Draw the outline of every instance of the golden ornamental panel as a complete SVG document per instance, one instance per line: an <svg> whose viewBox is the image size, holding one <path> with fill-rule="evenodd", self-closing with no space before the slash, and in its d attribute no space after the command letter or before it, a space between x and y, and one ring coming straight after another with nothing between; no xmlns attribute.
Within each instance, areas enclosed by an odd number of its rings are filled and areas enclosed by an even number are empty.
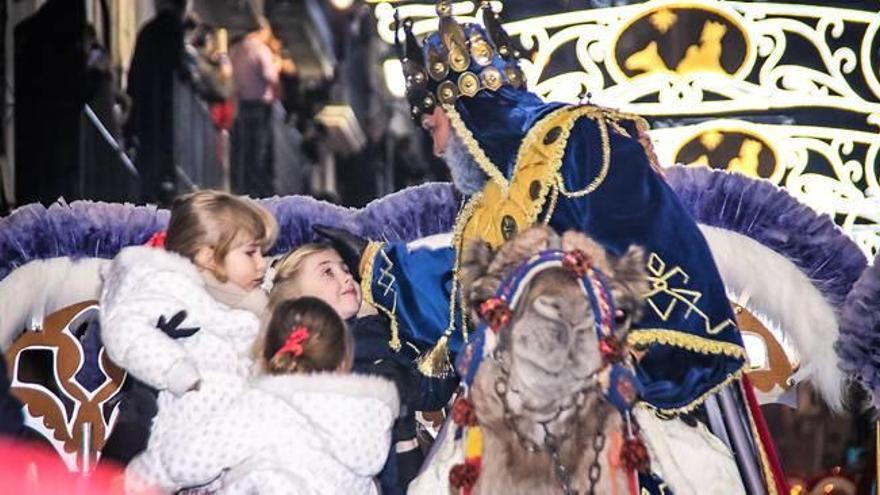
<svg viewBox="0 0 880 495"><path fill-rule="evenodd" d="M650 130L658 157L663 164L679 163L714 168L767 179L782 187L798 199L821 213L829 214L869 254L880 252L880 183L878 179L878 156L880 152L880 133L813 126L758 124L742 120L720 119L693 125Z"/></svg>
<svg viewBox="0 0 880 495"><path fill-rule="evenodd" d="M548 100L576 102L588 93L594 103L649 117L657 128L651 132L660 162L706 166L768 179L818 211L829 214L871 255L880 251L880 184L878 180L880 133L880 14L867 10L786 3L758 3L715 0L654 0L634 5L560 13L505 23L505 29L527 49L536 48L532 58L520 60L529 88ZM414 33L424 34L437 28L433 2L405 3L379 3L374 7L380 36L391 44L394 9L415 20ZM453 2L453 14L461 21L474 22L478 1ZM747 114L751 121L726 118L734 114ZM504 7L500 2L492 2L496 11Z"/></svg>
<svg viewBox="0 0 880 495"><path fill-rule="evenodd" d="M533 58L520 61L531 89L549 100L575 102L589 90L594 102L645 116L691 115L716 115L734 112L811 107L834 108L863 115L868 124L880 126L880 38L880 16L865 10L779 3L754 3L713 0L657 0L628 6L583 10L526 19L505 24L505 28L527 48L538 48ZM388 43L393 43L393 16L396 8L402 17L415 18L414 33L424 35L437 27L432 2L394 5L384 1L375 7L379 35ZM474 16L477 2L455 2L451 9L460 21L478 22Z"/></svg>

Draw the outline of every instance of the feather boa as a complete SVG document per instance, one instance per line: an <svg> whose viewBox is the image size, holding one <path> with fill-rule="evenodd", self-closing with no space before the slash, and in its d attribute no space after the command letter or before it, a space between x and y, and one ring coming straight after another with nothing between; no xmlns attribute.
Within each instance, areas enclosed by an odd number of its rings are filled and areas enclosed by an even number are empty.
<svg viewBox="0 0 880 495"><path fill-rule="evenodd" d="M834 347L840 358L840 365L843 370L856 378L869 393L872 406L880 410L880 255L877 256L872 266L866 269L856 283L846 300L841 313L841 323L840 336Z"/></svg>
<svg viewBox="0 0 880 495"><path fill-rule="evenodd" d="M112 258L124 247L144 244L155 232L166 228L169 212L153 206L78 201L70 204L59 202L47 208L39 204L27 205L17 209L7 217L0 219L0 280L6 278L11 271L32 261L61 257L78 258ZM271 253L281 253L318 238L311 228L313 224L333 225L373 239L393 241L406 241L451 230L458 208L458 197L450 184L435 183L412 187L373 202L359 210L334 205L305 196L275 197L259 201L279 220L279 237Z"/></svg>
<svg viewBox="0 0 880 495"><path fill-rule="evenodd" d="M839 309L856 280L867 265L866 257L855 242L839 229L827 215L820 215L794 198L787 192L767 181L753 179L743 175L716 171L701 167L676 166L666 169L666 178L698 223L736 232L752 239L784 257L797 267L835 308Z"/></svg>
<svg viewBox="0 0 880 495"><path fill-rule="evenodd" d="M844 330L839 328L838 318L847 295L868 262L858 245L843 233L828 216L818 214L770 182L699 167L672 167L667 170L667 179L702 228L726 286L731 295L768 324L781 329L791 338L800 357L801 366L794 381L807 377L833 410L841 409L844 377L831 344Z"/></svg>

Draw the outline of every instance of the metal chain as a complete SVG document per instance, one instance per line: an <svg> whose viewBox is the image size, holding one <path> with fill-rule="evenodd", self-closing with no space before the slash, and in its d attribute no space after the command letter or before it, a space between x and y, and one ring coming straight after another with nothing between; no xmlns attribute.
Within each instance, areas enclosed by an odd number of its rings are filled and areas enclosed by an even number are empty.
<svg viewBox="0 0 880 495"><path fill-rule="evenodd" d="M494 383L494 388L500 399L503 409L503 420L506 426L513 432L521 446L529 453L534 453L546 451L552 461L555 475L564 495L578 495L577 491L572 486L572 474L562 461L560 454L560 447L556 436L550 432L547 424L557 418L563 411L571 406L560 408L555 417L540 423L544 433L543 446L538 444L520 431L517 424L517 417L511 410L506 396L510 390L508 382L509 372L502 349L496 349L493 353L493 357L497 364L500 372ZM594 456L588 472L589 488L585 495L595 495L595 487L601 475L600 455L605 446L606 438L603 432L605 417L603 417L596 434L593 438L592 445ZM593 379L590 385L578 391L575 398L570 402L579 412L586 404L586 398L589 394L598 390L598 381Z"/></svg>
<svg viewBox="0 0 880 495"><path fill-rule="evenodd" d="M595 487L601 476L600 454L604 448L606 440L606 435L603 433L606 415L602 420L596 434L593 439L592 445L594 453L594 458L590 466L588 473L588 477L590 484L586 495L595 495Z"/></svg>

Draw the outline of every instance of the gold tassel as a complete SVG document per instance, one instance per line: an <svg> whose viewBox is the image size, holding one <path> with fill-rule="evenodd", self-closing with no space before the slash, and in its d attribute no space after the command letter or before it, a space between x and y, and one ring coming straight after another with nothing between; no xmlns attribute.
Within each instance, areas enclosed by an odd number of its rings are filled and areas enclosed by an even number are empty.
<svg viewBox="0 0 880 495"><path fill-rule="evenodd" d="M427 377L436 378L444 378L450 376L453 370L449 357L448 340L448 335L444 334L437 342L432 349L419 357L416 361L420 372Z"/></svg>

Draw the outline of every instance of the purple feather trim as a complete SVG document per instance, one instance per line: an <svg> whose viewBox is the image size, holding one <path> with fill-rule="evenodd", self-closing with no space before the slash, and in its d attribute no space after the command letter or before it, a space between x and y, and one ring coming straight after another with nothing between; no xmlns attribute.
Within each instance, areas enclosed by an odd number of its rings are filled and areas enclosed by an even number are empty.
<svg viewBox="0 0 880 495"><path fill-rule="evenodd" d="M57 203L47 208L39 204L30 204L17 209L8 216L0 220L0 281L15 268L34 260L65 256L76 259L84 257L112 258L125 246L145 243L154 232L164 229L169 214L152 206L138 207L128 204L99 203L88 201L78 201L71 204Z"/></svg>
<svg viewBox="0 0 880 495"><path fill-rule="evenodd" d="M871 395L874 408L880 408L880 256L874 260L873 266L869 266L861 275L847 298L841 311L840 324L840 334L834 348L840 359L840 368L845 372L857 378Z"/></svg>
<svg viewBox="0 0 880 495"><path fill-rule="evenodd" d="M840 230L827 215L820 215L782 189L765 180L756 180L740 174L733 174L700 167L675 166L666 169L666 179L698 223L718 227L739 233L759 242L794 263L833 306L839 310L851 288L867 264L866 257L855 242Z"/></svg>
<svg viewBox="0 0 880 495"><path fill-rule="evenodd" d="M86 257L112 258L125 246L144 244L155 232L165 229L169 212L150 206L78 201L70 204L57 203L48 208L35 204L23 206L0 220L0 280L4 279L12 270L33 260L67 256L76 259ZM275 197L259 201L277 217L280 233L272 253L285 252L304 243L318 240L310 226L318 223L344 228L372 239L409 240L451 230L458 207L458 199L451 184L433 183L409 188L373 202L360 210L337 206L305 196Z"/></svg>

